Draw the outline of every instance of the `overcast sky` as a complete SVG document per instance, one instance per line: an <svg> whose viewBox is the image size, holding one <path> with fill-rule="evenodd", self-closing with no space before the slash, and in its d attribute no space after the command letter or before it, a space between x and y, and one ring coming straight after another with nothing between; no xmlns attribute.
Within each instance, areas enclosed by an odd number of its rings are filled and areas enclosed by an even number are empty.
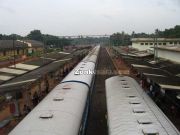
<svg viewBox="0 0 180 135"><path fill-rule="evenodd" d="M180 24L180 0L0 0L0 33L5 34L18 33L16 34L27 35L32 29L39 29L42 33L46 33L56 35L76 35L99 34L111 34L115 32L119 32L124 31L130 33L133 31L137 32L141 32L152 33L157 28L163 30L166 28L174 27L176 25Z"/></svg>

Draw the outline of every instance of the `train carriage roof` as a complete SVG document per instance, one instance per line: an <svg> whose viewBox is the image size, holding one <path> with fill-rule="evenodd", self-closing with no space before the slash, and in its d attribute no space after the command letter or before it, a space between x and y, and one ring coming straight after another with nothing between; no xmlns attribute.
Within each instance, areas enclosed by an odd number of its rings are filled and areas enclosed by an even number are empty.
<svg viewBox="0 0 180 135"><path fill-rule="evenodd" d="M125 76L116 76L110 78L106 80L106 95L107 103L108 119L109 131L109 135L122 134L127 135L125 134L140 135L153 134L174 135L179 135L180 133L170 121L158 107L142 89L137 82L133 79L129 77Z"/></svg>

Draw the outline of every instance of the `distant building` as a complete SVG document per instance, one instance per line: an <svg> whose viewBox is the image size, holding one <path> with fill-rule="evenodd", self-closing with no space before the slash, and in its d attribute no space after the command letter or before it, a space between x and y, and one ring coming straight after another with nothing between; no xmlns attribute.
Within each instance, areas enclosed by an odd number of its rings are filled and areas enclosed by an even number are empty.
<svg viewBox="0 0 180 135"><path fill-rule="evenodd" d="M34 40L17 40L18 42L25 43L28 47L28 54L31 54L37 52L42 52L43 50L43 46L44 46L42 42Z"/></svg>
<svg viewBox="0 0 180 135"><path fill-rule="evenodd" d="M179 63L180 63L180 47L174 46L175 47L170 46L172 47L159 47L155 48L155 50L157 53L156 52L157 56L157 57L164 58L165 59Z"/></svg>
<svg viewBox="0 0 180 135"><path fill-rule="evenodd" d="M156 46L157 44L157 47L172 46L180 46L180 38L157 38L157 42L156 43L154 38L133 38L131 39L132 43L132 47L137 49L141 51L144 50L153 50L155 44Z"/></svg>
<svg viewBox="0 0 180 135"><path fill-rule="evenodd" d="M32 40L15 40L14 42L14 46L13 44L13 40L0 40L0 57L10 57L14 55L14 54L20 56L31 54L35 53L36 52L42 52L43 50L43 43L38 41Z"/></svg>
<svg viewBox="0 0 180 135"><path fill-rule="evenodd" d="M16 55L23 55L27 53L27 48L28 48L27 44L16 41L14 41L14 47L13 44L13 40L0 40L0 57L4 57L11 56L15 54Z"/></svg>

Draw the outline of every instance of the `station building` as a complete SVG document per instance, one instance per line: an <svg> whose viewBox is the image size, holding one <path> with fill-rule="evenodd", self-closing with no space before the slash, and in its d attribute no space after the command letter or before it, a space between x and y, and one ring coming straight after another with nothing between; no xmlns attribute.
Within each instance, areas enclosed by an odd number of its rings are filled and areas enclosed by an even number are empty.
<svg viewBox="0 0 180 135"><path fill-rule="evenodd" d="M141 51L144 50L154 51L153 50L154 46L157 45L157 47L173 46L180 46L180 38L157 38L157 40L154 39L156 38L133 38L131 39L132 43L132 47L137 49Z"/></svg>
<svg viewBox="0 0 180 135"><path fill-rule="evenodd" d="M31 54L35 52L42 52L43 50L43 43L38 41L32 40L25 40L23 41L19 40L15 40L14 42L14 46L13 44L13 40L0 40L0 56L1 58L10 57L14 55L14 54L19 56Z"/></svg>
<svg viewBox="0 0 180 135"><path fill-rule="evenodd" d="M159 47L155 48L155 50L157 57L165 59L178 63L180 63L180 47L176 46L170 47L165 46L167 47Z"/></svg>
<svg viewBox="0 0 180 135"><path fill-rule="evenodd" d="M15 55L21 55L25 54L28 47L25 43L17 42L19 41L14 41L14 47L13 44L13 40L0 40L0 55L1 57L6 56L12 56L15 52Z"/></svg>
<svg viewBox="0 0 180 135"><path fill-rule="evenodd" d="M18 42L26 44L28 47L27 53L30 54L32 54L38 52L42 52L43 50L43 46L44 46L42 42L34 40L17 40Z"/></svg>

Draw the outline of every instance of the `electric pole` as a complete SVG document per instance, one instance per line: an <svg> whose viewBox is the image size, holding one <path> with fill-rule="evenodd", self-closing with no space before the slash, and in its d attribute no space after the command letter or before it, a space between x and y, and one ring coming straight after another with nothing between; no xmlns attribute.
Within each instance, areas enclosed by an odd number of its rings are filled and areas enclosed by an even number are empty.
<svg viewBox="0 0 180 135"><path fill-rule="evenodd" d="M13 61L14 67L16 67L15 58L15 47L14 38L14 34L13 36Z"/></svg>
<svg viewBox="0 0 180 135"><path fill-rule="evenodd" d="M155 30L154 43L154 61L156 61L158 56L158 49L157 51L158 47L158 41L157 43L158 34L158 29Z"/></svg>

